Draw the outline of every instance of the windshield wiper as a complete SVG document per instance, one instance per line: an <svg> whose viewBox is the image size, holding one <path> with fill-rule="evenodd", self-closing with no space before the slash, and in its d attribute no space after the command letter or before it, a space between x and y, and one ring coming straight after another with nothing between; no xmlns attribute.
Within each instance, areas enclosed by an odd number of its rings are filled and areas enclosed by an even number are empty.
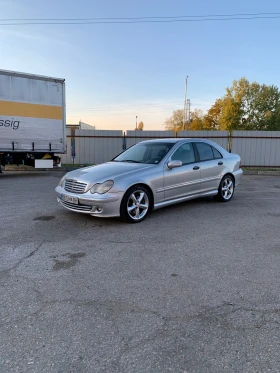
<svg viewBox="0 0 280 373"><path fill-rule="evenodd" d="M124 162L137 163L142 163L142 162L134 160L122 160L119 162Z"/></svg>

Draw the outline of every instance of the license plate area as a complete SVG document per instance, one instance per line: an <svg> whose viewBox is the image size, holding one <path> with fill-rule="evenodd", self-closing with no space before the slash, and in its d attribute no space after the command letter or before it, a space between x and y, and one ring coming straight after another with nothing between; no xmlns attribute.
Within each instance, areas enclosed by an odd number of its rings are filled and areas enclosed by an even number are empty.
<svg viewBox="0 0 280 373"><path fill-rule="evenodd" d="M70 195L63 195L62 193L61 198L61 200L74 204L78 204L79 203L78 198L79 197L68 196Z"/></svg>

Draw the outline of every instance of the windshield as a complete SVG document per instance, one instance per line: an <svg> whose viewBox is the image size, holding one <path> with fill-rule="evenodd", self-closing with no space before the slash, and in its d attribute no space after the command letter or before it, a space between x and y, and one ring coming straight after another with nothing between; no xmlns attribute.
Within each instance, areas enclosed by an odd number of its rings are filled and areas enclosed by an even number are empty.
<svg viewBox="0 0 280 373"><path fill-rule="evenodd" d="M156 142L151 142L147 143L140 143L133 146L125 151L115 158L114 157L113 161L122 162L141 163L152 164L158 164L165 156L170 150L173 147L174 143Z"/></svg>

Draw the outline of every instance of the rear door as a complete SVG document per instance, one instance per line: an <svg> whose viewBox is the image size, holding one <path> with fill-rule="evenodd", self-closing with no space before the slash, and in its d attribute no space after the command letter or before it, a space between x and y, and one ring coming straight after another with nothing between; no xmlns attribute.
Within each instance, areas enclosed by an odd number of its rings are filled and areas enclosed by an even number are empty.
<svg viewBox="0 0 280 373"><path fill-rule="evenodd" d="M165 200L169 200L183 197L195 194L200 192L200 170L198 164L196 163L195 152L192 143L188 142L180 145L173 153L169 160L176 161L182 161L182 166L177 168L169 169L165 164L164 171L164 184Z"/></svg>
<svg viewBox="0 0 280 373"><path fill-rule="evenodd" d="M195 147L199 161L199 163L201 174L201 192L209 192L218 189L225 167L225 161L221 153L213 146L207 143L203 142L195 142Z"/></svg>

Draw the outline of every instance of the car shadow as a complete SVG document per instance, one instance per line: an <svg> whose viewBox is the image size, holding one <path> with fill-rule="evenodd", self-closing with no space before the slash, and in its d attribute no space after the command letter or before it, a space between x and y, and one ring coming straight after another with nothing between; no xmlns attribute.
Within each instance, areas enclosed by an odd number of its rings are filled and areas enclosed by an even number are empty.
<svg viewBox="0 0 280 373"><path fill-rule="evenodd" d="M167 206L153 211L152 214L156 216L157 214L165 212L168 213L174 213L179 212L187 208L195 208L199 206L203 206L207 204L218 204L218 203L214 197L202 197L200 198L183 202L172 205Z"/></svg>

